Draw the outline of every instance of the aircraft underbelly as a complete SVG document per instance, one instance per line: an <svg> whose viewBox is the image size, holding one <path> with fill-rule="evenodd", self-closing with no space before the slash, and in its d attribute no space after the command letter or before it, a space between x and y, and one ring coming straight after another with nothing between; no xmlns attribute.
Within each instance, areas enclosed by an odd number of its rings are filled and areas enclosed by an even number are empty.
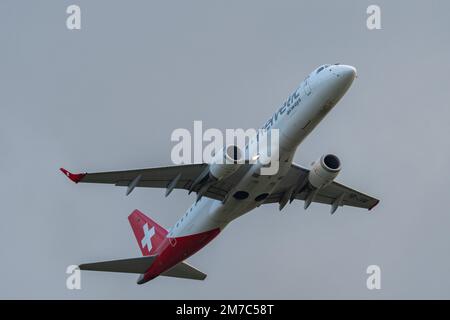
<svg viewBox="0 0 450 320"><path fill-rule="evenodd" d="M186 221L185 225L174 233L174 237L186 236L200 233L216 229L223 230L230 222L254 209L264 202L254 200L259 196L267 194L267 197L275 188L289 169L291 164L291 161L284 163L280 163L279 172L275 175L263 175L256 177L250 171L236 187L232 192L244 191L248 193L247 199L237 199L231 195L224 204L220 201L211 199L205 197L199 200L192 215L191 220Z"/></svg>

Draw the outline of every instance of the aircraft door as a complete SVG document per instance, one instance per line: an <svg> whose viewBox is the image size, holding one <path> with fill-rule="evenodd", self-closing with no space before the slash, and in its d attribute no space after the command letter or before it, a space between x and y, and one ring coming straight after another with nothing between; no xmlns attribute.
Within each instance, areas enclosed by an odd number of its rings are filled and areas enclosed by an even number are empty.
<svg viewBox="0 0 450 320"><path fill-rule="evenodd" d="M303 85L303 89L305 96L309 96L311 93L311 88L309 84L309 77L308 77L304 80Z"/></svg>

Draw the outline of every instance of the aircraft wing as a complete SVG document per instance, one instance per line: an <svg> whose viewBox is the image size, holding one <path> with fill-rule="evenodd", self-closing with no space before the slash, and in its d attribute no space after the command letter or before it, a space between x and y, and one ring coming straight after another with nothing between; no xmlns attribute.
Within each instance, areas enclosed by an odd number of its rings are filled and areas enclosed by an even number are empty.
<svg viewBox="0 0 450 320"><path fill-rule="evenodd" d="M350 206L364 208L370 210L378 204L379 200L356 190L334 181L330 184L322 189L318 190L314 195L310 194L314 191L309 189L306 182L309 174L309 169L300 166L292 163L291 168L274 192L268 197L264 203L280 203L280 211L289 200L291 201L295 199L306 201L310 195L309 201L331 205L331 212L334 213L339 206Z"/></svg>
<svg viewBox="0 0 450 320"><path fill-rule="evenodd" d="M63 168L60 169L69 179L76 183L96 183L111 184L117 186L127 186L127 195L132 192L135 187L166 188L166 196L174 189L183 189L195 192L199 192L202 186L201 180L205 178L208 172L208 164L202 164L198 164L180 165L121 171L102 172L92 173L81 173L75 174L70 172ZM235 184L238 182L249 168L244 165L230 176L211 185L202 195L214 199L222 201Z"/></svg>

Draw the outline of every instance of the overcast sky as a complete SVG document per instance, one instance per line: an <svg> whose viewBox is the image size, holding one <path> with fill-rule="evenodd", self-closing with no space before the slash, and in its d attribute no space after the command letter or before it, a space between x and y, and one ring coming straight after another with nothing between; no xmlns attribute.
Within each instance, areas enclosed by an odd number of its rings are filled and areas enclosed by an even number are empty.
<svg viewBox="0 0 450 320"><path fill-rule="evenodd" d="M449 208L450 148L449 103L450 1L79 1L10 1L0 1L0 178L1 211L0 236L0 298L135 298L139 299L234 298L364 298L450 298L450 212ZM308 73L321 64L340 62L357 67L359 76L347 94L299 148L294 161L306 165L328 151L339 155L344 165L338 181L382 199L374 211L344 207L331 217L329 206L314 204L305 212L301 201L290 204L280 213L277 205L265 205L231 223L215 240L188 261L209 275L204 282L160 277L142 286L136 285L137 275L91 272L82 273L82 290L66 290L67 265L141 255L126 217L136 207L169 228L196 198L185 191L175 191L166 199L162 189L138 189L126 198L124 188L105 185L74 185L57 170L61 165L73 171L100 171L170 165L171 133L176 128L192 129L194 120L203 120L205 128L259 128ZM69 31L66 27L66 7L75 2L82 10L81 31ZM369 31L366 26L366 7L374 2L381 7L382 30ZM366 267L373 264L380 265L382 290L366 289Z"/></svg>

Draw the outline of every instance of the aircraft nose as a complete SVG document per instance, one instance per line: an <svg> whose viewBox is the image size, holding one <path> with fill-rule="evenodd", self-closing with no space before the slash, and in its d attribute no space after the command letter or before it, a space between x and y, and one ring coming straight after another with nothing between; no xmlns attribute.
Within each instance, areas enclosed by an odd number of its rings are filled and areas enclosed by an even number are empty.
<svg viewBox="0 0 450 320"><path fill-rule="evenodd" d="M328 72L324 73L322 79L324 86L325 90L330 90L326 91L335 98L334 99L340 98L350 87L357 76L357 72L355 67L348 65L336 64L327 67Z"/></svg>
<svg viewBox="0 0 450 320"><path fill-rule="evenodd" d="M340 77L346 82L347 82L351 83L357 76L357 72L355 67L347 65L339 65L335 67L336 69L336 74Z"/></svg>

